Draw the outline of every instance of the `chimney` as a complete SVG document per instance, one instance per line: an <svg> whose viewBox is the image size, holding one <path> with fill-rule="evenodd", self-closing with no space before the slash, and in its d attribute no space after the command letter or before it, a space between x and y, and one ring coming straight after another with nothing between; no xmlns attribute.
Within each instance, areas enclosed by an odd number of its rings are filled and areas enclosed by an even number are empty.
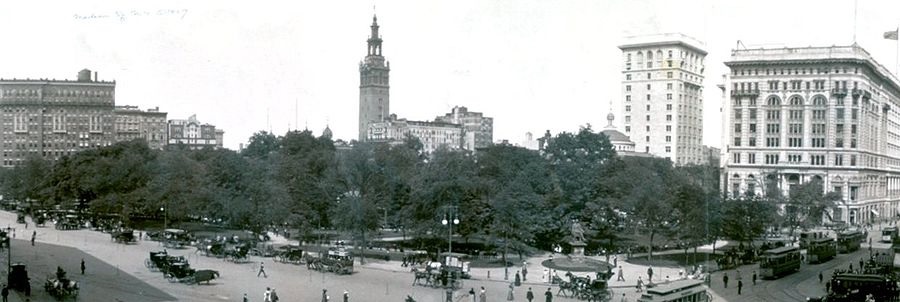
<svg viewBox="0 0 900 302"><path fill-rule="evenodd" d="M94 74L94 81L97 82L98 80L98 72L95 71Z"/></svg>

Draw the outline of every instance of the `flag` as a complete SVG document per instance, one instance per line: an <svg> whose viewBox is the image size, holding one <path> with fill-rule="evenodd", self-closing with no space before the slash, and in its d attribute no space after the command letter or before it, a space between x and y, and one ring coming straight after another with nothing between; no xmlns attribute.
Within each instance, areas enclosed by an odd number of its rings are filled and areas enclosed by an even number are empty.
<svg viewBox="0 0 900 302"><path fill-rule="evenodd" d="M883 34L884 39L894 40L898 40L899 37L900 39L900 35L898 35L898 30L896 29L893 31L888 31Z"/></svg>

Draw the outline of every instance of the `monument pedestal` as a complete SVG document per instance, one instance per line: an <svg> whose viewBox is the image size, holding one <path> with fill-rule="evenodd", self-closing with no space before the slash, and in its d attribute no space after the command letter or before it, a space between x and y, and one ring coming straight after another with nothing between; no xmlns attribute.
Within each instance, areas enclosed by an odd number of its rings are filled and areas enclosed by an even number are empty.
<svg viewBox="0 0 900 302"><path fill-rule="evenodd" d="M586 245L584 242L579 241L575 241L570 243L572 247L572 251L571 256L573 259L583 259L585 258L584 249Z"/></svg>

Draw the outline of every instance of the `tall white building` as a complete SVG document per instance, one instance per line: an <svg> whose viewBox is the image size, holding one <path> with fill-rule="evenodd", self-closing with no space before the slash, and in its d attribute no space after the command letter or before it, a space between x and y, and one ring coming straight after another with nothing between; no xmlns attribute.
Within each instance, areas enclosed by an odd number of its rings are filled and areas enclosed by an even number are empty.
<svg viewBox="0 0 900 302"><path fill-rule="evenodd" d="M748 191L762 195L770 183L784 194L793 186L813 180L822 180L826 191L833 191L842 195L838 205L829 212L832 220L860 224L897 216L900 197L900 83L890 72L873 59L867 51L855 44L847 46L733 50L731 58L726 64L730 69L722 87L726 101L723 107L725 122L724 134L723 189L733 196Z"/></svg>
<svg viewBox="0 0 900 302"><path fill-rule="evenodd" d="M701 163L705 162L702 145L703 102L702 95L704 60L707 53L703 48L705 44L682 34L661 34L648 36L628 37L626 43L619 47L623 52L622 89L624 108L624 133L635 143L634 152L647 153L659 157L668 158L678 165Z"/></svg>

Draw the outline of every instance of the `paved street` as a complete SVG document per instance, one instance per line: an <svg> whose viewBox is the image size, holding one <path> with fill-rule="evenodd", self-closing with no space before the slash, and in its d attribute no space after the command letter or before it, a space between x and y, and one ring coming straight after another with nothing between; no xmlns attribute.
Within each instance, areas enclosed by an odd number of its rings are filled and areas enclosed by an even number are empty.
<svg viewBox="0 0 900 302"><path fill-rule="evenodd" d="M265 287L275 287L283 301L321 301L321 290L326 287L333 301L339 301L343 291L350 291L351 301L402 301L406 295L411 295L419 302L442 301L442 290L411 285L413 276L397 262L369 261L363 267L357 266L355 275L345 276L310 271L304 266L276 263L270 258L251 257L252 261L244 264L237 264L196 254L195 249L169 250L170 254L187 256L194 268L219 270L222 277L207 285L189 285L167 282L159 272L151 272L143 264L149 252L163 249L158 242L142 241L135 245L122 245L111 242L108 234L87 230L59 231L50 227L38 228L37 242L40 248L67 256L64 264L70 274L76 273L79 254L61 247L42 246L46 244L66 246L79 249L97 259L88 258L89 274L81 282L84 288L80 298L90 300L133 288L140 288L141 294L126 298L120 301L163 301L176 299L182 301L239 301L243 293L247 293L251 301L260 301ZM819 265L803 265L800 272L775 280L762 280L755 286L751 286L750 275L757 265L740 267L745 285L743 295L737 296L735 270L727 271L732 280L729 289L722 288L721 271L713 274L711 291L714 301L803 301L808 296L824 294L823 287L817 280L818 272L824 271L827 279L834 267L845 267L851 262L855 262L868 253L865 246L851 255L841 254L834 260ZM506 301L508 281L503 281L503 268L485 269L476 268L472 270L473 279L464 281L464 289L486 287L490 301ZM630 301L636 301L639 295L634 288L637 276L646 277L646 267L627 263L622 255L617 262L623 267L627 282L609 281L618 302L623 292ZM525 301L525 292L530 286L541 300L548 287L540 261L550 256L542 255L528 260L529 278L523 286L515 289L515 301ZM0 211L0 225L10 225L17 228L17 239L30 238L33 228L25 230L21 224L15 224L15 214ZM56 267L45 265L40 274L32 273L33 291L43 293L40 287L46 270ZM655 267L658 276L678 276L678 268ZM113 281L98 279L91 274L94 270L103 272L106 277L123 276ZM259 261L264 261L268 278L256 277ZM28 262L36 256L13 253L14 261ZM576 301L563 297L556 297L553 301ZM14 251L26 242L15 241ZM510 268L511 280L519 268ZM877 237L878 231L870 231L870 237ZM105 266L93 261L104 261L110 266ZM552 287L553 294L558 288ZM566 272L556 272L561 276ZM82 277L73 275L77 280Z"/></svg>

